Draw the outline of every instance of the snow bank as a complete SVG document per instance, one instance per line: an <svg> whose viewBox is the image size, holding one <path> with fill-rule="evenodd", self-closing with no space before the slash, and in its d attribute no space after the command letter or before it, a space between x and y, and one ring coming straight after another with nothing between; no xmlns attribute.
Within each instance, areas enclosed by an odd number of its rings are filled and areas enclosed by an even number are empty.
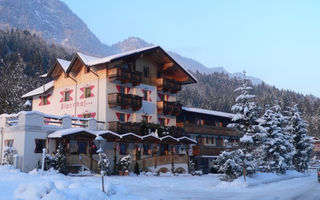
<svg viewBox="0 0 320 200"><path fill-rule="evenodd" d="M257 173L253 175L250 177L246 177L246 183L244 180L243 175L232 182L227 182L223 181L216 186L216 188L221 189L229 189L240 188L256 186L261 184L265 184L277 182L301 177L310 176L310 174L308 173L301 173L294 171L288 171L284 174L264 173Z"/></svg>

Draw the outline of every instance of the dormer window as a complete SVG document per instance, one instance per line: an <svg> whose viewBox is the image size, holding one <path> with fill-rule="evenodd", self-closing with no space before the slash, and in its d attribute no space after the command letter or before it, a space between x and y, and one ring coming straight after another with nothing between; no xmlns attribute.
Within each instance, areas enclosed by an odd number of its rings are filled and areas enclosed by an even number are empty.
<svg viewBox="0 0 320 200"><path fill-rule="evenodd" d="M90 68L89 67L85 67L85 74L88 73L90 73Z"/></svg>

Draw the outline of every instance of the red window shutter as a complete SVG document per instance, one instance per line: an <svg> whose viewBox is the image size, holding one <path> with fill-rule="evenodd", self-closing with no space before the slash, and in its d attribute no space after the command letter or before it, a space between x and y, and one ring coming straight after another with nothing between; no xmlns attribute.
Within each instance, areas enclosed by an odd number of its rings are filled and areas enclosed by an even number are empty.
<svg viewBox="0 0 320 200"><path fill-rule="evenodd" d="M78 114L77 117L82 118L83 116L83 114Z"/></svg>
<svg viewBox="0 0 320 200"><path fill-rule="evenodd" d="M170 119L168 117L166 120L166 125L168 125L170 121Z"/></svg>
<svg viewBox="0 0 320 200"><path fill-rule="evenodd" d="M39 96L40 101L39 106L42 106L43 104L43 97L41 96Z"/></svg>
<svg viewBox="0 0 320 200"><path fill-rule="evenodd" d="M49 105L50 104L49 97L51 97L51 95L50 93L47 97L47 105Z"/></svg>
<svg viewBox="0 0 320 200"><path fill-rule="evenodd" d="M120 121L120 113L118 112L116 112L116 115L119 121Z"/></svg>
<svg viewBox="0 0 320 200"><path fill-rule="evenodd" d="M69 98L70 101L74 100L73 99L71 96L71 95L73 91L73 90L72 88L69 92L70 97Z"/></svg>
<svg viewBox="0 0 320 200"><path fill-rule="evenodd" d="M127 87L129 88L126 88L126 94L129 94L131 88Z"/></svg>
<svg viewBox="0 0 320 200"><path fill-rule="evenodd" d="M81 87L83 88L80 88L80 90L82 93L80 97L80 99L83 99L85 94L84 93L85 87Z"/></svg>
<svg viewBox="0 0 320 200"><path fill-rule="evenodd" d="M91 95L90 97L94 97L96 95L93 94L93 90L95 87L93 84L91 87L90 85Z"/></svg>
<svg viewBox="0 0 320 200"><path fill-rule="evenodd" d="M165 101L168 101L169 99L169 95L165 95Z"/></svg>
<svg viewBox="0 0 320 200"><path fill-rule="evenodd" d="M126 119L127 117L126 121L129 121L131 114L126 114Z"/></svg>
<svg viewBox="0 0 320 200"><path fill-rule="evenodd" d="M60 100L60 102L64 102L64 96L65 92L61 91L60 93L62 97Z"/></svg>
<svg viewBox="0 0 320 200"><path fill-rule="evenodd" d="M120 85L116 85L117 91L120 92Z"/></svg>
<svg viewBox="0 0 320 200"><path fill-rule="evenodd" d="M150 102L152 102L151 95L152 91L148 91L149 101Z"/></svg>

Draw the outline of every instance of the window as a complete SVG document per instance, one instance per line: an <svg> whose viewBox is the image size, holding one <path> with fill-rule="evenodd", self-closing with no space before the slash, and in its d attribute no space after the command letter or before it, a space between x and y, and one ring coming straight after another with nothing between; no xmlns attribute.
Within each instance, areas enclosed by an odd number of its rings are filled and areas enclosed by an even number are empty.
<svg viewBox="0 0 320 200"><path fill-rule="evenodd" d="M127 144L120 144L120 153L118 154L123 155L127 155L127 146L128 148Z"/></svg>
<svg viewBox="0 0 320 200"><path fill-rule="evenodd" d="M85 141L78 141L78 153L81 153L86 154L87 150L87 142Z"/></svg>
<svg viewBox="0 0 320 200"><path fill-rule="evenodd" d="M13 141L15 140L5 140L4 142L4 146L7 147L13 147Z"/></svg>
<svg viewBox="0 0 320 200"><path fill-rule="evenodd" d="M65 101L70 101L70 91L66 91L65 93L64 91L64 101L67 102Z"/></svg>
<svg viewBox="0 0 320 200"><path fill-rule="evenodd" d="M47 105L48 103L48 96L44 96L42 97L43 101L43 105Z"/></svg>
<svg viewBox="0 0 320 200"><path fill-rule="evenodd" d="M90 118L91 117L91 113L85 113L87 114L83 114L83 118Z"/></svg>
<svg viewBox="0 0 320 200"><path fill-rule="evenodd" d="M148 90L144 90L143 93L143 100L145 101L149 101L149 94Z"/></svg>
<svg viewBox="0 0 320 200"><path fill-rule="evenodd" d="M168 155L169 149L169 145L167 144L160 144L160 155Z"/></svg>
<svg viewBox="0 0 320 200"><path fill-rule="evenodd" d="M159 118L159 122L161 126L166 126L165 121L166 121L165 118Z"/></svg>
<svg viewBox="0 0 320 200"><path fill-rule="evenodd" d="M146 115L142 115L142 120L148 123L149 121L149 117Z"/></svg>
<svg viewBox="0 0 320 200"><path fill-rule="evenodd" d="M159 99L160 101L164 101L164 94L158 93Z"/></svg>
<svg viewBox="0 0 320 200"><path fill-rule="evenodd" d="M125 114L124 113L120 113L119 116L119 121L121 122L125 122Z"/></svg>
<svg viewBox="0 0 320 200"><path fill-rule="evenodd" d="M85 98L87 98L91 97L91 88L89 87L87 88L85 88Z"/></svg>
<svg viewBox="0 0 320 200"><path fill-rule="evenodd" d="M89 67L85 67L85 74L90 72L90 68Z"/></svg>
<svg viewBox="0 0 320 200"><path fill-rule="evenodd" d="M143 155L151 155L151 144L143 144Z"/></svg>
<svg viewBox="0 0 320 200"><path fill-rule="evenodd" d="M149 67L145 66L144 65L143 71L144 77L148 78L149 76Z"/></svg>
<svg viewBox="0 0 320 200"><path fill-rule="evenodd" d="M41 153L43 152L43 148L46 148L46 140L44 139L35 139L35 146L36 144L35 151L33 152L37 153Z"/></svg>
<svg viewBox="0 0 320 200"><path fill-rule="evenodd" d="M120 86L119 89L119 93L124 94L125 94L126 88L122 86Z"/></svg>

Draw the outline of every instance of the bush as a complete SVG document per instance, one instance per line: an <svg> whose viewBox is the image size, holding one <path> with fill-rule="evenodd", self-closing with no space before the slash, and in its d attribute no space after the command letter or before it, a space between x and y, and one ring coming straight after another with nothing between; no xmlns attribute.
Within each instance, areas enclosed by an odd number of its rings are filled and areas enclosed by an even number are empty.
<svg viewBox="0 0 320 200"><path fill-rule="evenodd" d="M4 149L3 164L13 165L14 163L14 157L17 153L17 150L15 148L11 147L5 147Z"/></svg>

